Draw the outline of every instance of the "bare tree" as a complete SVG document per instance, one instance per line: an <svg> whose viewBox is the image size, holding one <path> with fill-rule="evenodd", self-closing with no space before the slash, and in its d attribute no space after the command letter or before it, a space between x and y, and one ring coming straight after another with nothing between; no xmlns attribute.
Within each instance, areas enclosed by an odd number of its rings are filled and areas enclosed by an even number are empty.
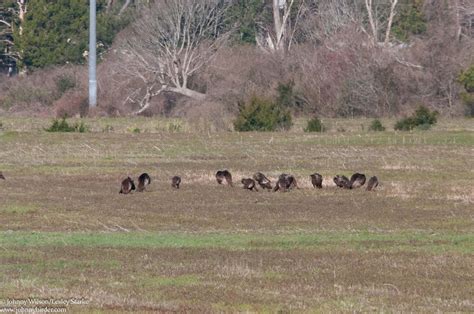
<svg viewBox="0 0 474 314"><path fill-rule="evenodd" d="M393 23L393 19L395 15L396 11L395 10L398 3L398 0L390 0L390 11L386 29L385 36L384 44L387 45L389 42L392 24Z"/></svg>
<svg viewBox="0 0 474 314"><path fill-rule="evenodd" d="M388 5L381 0L365 0L365 5L367 13L368 22L370 26L371 32L371 38L374 44L379 44L379 34L385 26L385 35L383 43L385 45L389 44L390 37L393 20L396 14L396 10L398 2L398 0L389 0L388 8L384 8ZM387 20L386 24L382 21Z"/></svg>
<svg viewBox="0 0 474 314"><path fill-rule="evenodd" d="M23 22L25 18L25 16L27 12L27 0L17 0L18 10L18 17L20 21L19 32L20 35L22 35L22 30L23 30L21 25Z"/></svg>
<svg viewBox="0 0 474 314"><path fill-rule="evenodd" d="M109 13L113 10L115 11L116 7L120 6L119 10L117 7L119 17L121 15L133 4L138 6L142 4L149 4L151 0L124 0L122 4L121 1L113 0L107 0L106 5L106 12Z"/></svg>
<svg viewBox="0 0 474 314"><path fill-rule="evenodd" d="M109 13L111 9L114 4L114 0L107 0L106 7L106 12Z"/></svg>
<svg viewBox="0 0 474 314"><path fill-rule="evenodd" d="M467 0L453 0L453 3L452 3L455 14L456 19L455 19L457 31L456 32L456 37L459 41L464 36L469 37L474 35L474 2Z"/></svg>
<svg viewBox="0 0 474 314"><path fill-rule="evenodd" d="M151 98L165 91L181 94L198 100L205 98L205 94L190 88L190 79L206 66L214 57L227 38L227 33L223 32L224 14L228 6L227 2L220 0L164 0L152 4L142 10L142 15L138 18L133 27L133 32L123 50L123 71L141 80L144 84L140 91L136 91L135 95L141 95L139 102L132 95L129 100L139 103L140 109L135 113L139 114L149 107Z"/></svg>
<svg viewBox="0 0 474 314"><path fill-rule="evenodd" d="M122 6L119 12L119 16L120 15L128 8L132 1L133 0L126 0L124 4Z"/></svg>
<svg viewBox="0 0 474 314"><path fill-rule="evenodd" d="M282 51L290 49L298 22L304 7L304 1L286 0L272 0L272 9L273 23L271 28L264 28L263 32L262 32L256 36L256 40L258 47L267 52ZM296 6L296 16L292 18L291 15Z"/></svg>
<svg viewBox="0 0 474 314"><path fill-rule="evenodd" d="M319 44L323 41L332 37L345 29L353 29L360 30L362 23L362 15L356 3L352 0L306 0L302 16L302 22L299 26L305 42L309 42Z"/></svg>
<svg viewBox="0 0 474 314"><path fill-rule="evenodd" d="M371 28L372 38L372 39L374 43L378 41L378 28L376 23L376 19L374 17L373 11L374 11L373 7L373 3L372 0L365 0L365 4L366 6L369 24Z"/></svg>
<svg viewBox="0 0 474 314"><path fill-rule="evenodd" d="M374 45L389 45L391 37L392 26L394 22L397 11L399 0L306 0L301 14L303 22L301 26L302 27L305 38L319 43L324 40L333 36L343 30L355 29L366 34Z"/></svg>

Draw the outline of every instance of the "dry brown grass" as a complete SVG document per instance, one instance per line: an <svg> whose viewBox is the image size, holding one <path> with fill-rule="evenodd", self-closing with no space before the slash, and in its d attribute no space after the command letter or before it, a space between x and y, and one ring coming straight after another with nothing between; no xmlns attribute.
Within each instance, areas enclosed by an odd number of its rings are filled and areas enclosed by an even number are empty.
<svg viewBox="0 0 474 314"><path fill-rule="evenodd" d="M30 120L1 118L5 129L0 134L0 168L7 180L0 182L0 299L33 297L86 298L90 305L69 307L76 311L88 311L93 309L159 311L401 311L473 311L473 237L474 223L472 215L474 173L471 166L474 140L472 120L464 120L451 132L449 120L430 132L399 133L368 133L359 127L365 120L350 120L344 133L305 134L296 129L288 133L190 133L185 123L179 132L169 130L166 125L182 122L140 118L129 120L94 119L85 121L94 132L81 134L59 134L40 131L50 120ZM282 172L295 174L301 188L288 193L250 192L240 188L240 178L250 176L260 170L274 180ZM381 185L376 192L336 189L331 179L336 174L349 175L357 171L380 177ZM135 178L142 172L150 173L153 181L145 193L118 194L121 179L129 174ZM237 187L216 186L214 173L224 167L232 172ZM325 187L320 191L310 187L309 174L316 171L324 175ZM169 184L173 174L183 177L182 189L174 191ZM141 134L130 132L140 126Z"/></svg>

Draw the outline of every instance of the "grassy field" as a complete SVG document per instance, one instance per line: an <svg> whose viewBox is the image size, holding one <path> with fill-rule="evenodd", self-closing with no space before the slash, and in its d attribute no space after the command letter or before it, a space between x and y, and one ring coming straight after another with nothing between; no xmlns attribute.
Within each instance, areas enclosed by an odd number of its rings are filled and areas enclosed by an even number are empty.
<svg viewBox="0 0 474 314"><path fill-rule="evenodd" d="M0 133L0 169L8 180L0 180L0 307L11 307L11 301L30 298L62 300L80 299L85 302L66 306L71 311L253 311L264 312L287 311L319 312L336 311L474 311L474 120L443 120L431 131L399 132L367 132L370 120L324 120L331 130L327 133L311 134L301 132L302 120L289 133L254 133L214 132L204 123L198 127L180 121L142 118L85 120L91 133L48 133L42 130L50 124L48 119L2 118ZM287 193L256 192L244 191L238 183L234 188L217 185L214 178L216 170L230 169L236 183L260 170L273 180L282 172L294 174L301 188ZM337 189L331 181L335 173L350 176L354 171L378 176L381 184L376 192ZM120 181L128 175L135 178L147 171L153 179L147 192L119 195ZM311 187L309 175L315 171L324 176L324 189L316 190ZM182 189L172 190L169 178L178 174L183 178ZM389 129L394 121L382 121Z"/></svg>

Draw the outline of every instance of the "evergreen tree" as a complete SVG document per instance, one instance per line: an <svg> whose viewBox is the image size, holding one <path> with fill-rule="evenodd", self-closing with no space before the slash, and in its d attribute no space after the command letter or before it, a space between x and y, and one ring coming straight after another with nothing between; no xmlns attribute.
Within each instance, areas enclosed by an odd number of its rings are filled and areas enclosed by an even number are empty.
<svg viewBox="0 0 474 314"><path fill-rule="evenodd" d="M257 0L236 0L229 10L228 15L227 24L231 27L235 27L238 29L235 33L234 41L238 43L255 44L258 24L262 18L263 12L264 14L265 1Z"/></svg>
<svg viewBox="0 0 474 314"><path fill-rule="evenodd" d="M58 64L73 63L85 63L84 52L88 50L89 1L79 0L30 0L28 7L28 12L25 19L21 36L16 31L15 38L15 44L18 50L22 52L22 66L37 68ZM105 14L105 1L98 1L97 9L98 13L97 41L99 53L111 44L115 33L123 26L122 22L116 17Z"/></svg>
<svg viewBox="0 0 474 314"><path fill-rule="evenodd" d="M421 34L425 32L427 28L426 20L423 14L422 9L423 1L417 0L406 0L401 3L400 7L400 11L396 18L394 22L393 29L393 33L396 38L404 42L408 42L410 35L417 35Z"/></svg>

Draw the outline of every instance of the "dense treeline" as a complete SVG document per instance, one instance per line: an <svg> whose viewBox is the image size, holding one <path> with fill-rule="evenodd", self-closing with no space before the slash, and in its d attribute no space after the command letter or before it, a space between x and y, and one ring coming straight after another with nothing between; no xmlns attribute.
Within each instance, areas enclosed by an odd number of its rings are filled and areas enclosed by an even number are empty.
<svg viewBox="0 0 474 314"><path fill-rule="evenodd" d="M6 0L0 7L0 18L2 22L2 33L4 37L1 58L2 65L16 67L21 70L29 68L36 69L54 65L62 65L68 63L81 64L85 62L88 42L89 9L87 1L79 0L22 0L23 5L18 0ZM127 19L108 13L106 0L99 1L97 5L98 21L97 33L99 53L111 46L115 34L126 24Z"/></svg>
<svg viewBox="0 0 474 314"><path fill-rule="evenodd" d="M181 0L172 1L127 0L99 0L97 5L98 17L98 45L101 62L99 66L99 112L110 115L145 114L183 115L193 119L210 118L217 124L227 116L236 114L260 98L294 114L312 114L328 116L383 116L409 113L420 105L427 105L443 114L456 115L473 113L472 67L474 63L474 4L466 0L447 1L427 0ZM0 66L5 72L16 68L20 74L9 79L1 77L0 110L63 115L85 114L87 105L86 74L87 52L88 2L81 0L6 0L0 6Z"/></svg>

